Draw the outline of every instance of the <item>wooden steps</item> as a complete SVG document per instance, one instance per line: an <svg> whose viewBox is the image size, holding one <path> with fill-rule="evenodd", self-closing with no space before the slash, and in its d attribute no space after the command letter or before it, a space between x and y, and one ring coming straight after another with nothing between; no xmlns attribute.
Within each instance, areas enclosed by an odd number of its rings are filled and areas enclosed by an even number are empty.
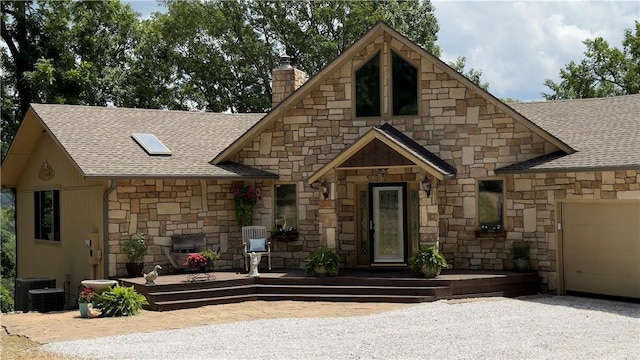
<svg viewBox="0 0 640 360"><path fill-rule="evenodd" d="M416 303L447 299L494 296L504 296L509 297L533 294L537 292L537 273L487 274L475 274L455 276L441 276L435 279L424 279L399 273L394 277L387 274L344 275L323 278L309 277L295 273L279 276L268 274L258 278L249 278L244 274L221 274L216 280L188 282L181 278L152 286L147 286L134 280L120 279L124 286L132 285L148 299L149 303L146 309L157 311L166 311L211 305L260 300L267 301L289 300L300 301L380 302L401 303Z"/></svg>

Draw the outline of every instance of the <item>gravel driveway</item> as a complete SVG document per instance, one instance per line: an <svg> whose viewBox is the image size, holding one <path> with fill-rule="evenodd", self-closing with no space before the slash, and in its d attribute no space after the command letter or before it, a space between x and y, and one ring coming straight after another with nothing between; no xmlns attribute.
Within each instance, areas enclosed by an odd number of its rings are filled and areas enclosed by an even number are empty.
<svg viewBox="0 0 640 360"><path fill-rule="evenodd" d="M513 299L493 298L465 301L442 301L427 303L374 315L338 318L294 318L247 321L149 333L140 333L86 340L60 342L43 345L43 349L64 354L90 356L99 359L363 359L596 359L640 359L640 304L571 297L547 296L534 296Z"/></svg>

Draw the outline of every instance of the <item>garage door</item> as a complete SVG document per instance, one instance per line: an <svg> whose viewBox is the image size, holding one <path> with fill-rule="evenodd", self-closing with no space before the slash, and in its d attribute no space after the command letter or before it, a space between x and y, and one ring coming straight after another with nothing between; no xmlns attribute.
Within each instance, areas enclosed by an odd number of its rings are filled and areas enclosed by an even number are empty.
<svg viewBox="0 0 640 360"><path fill-rule="evenodd" d="M640 298L640 201L602 201L593 202L563 203L562 208L564 283L566 291L574 291L627 297Z"/></svg>

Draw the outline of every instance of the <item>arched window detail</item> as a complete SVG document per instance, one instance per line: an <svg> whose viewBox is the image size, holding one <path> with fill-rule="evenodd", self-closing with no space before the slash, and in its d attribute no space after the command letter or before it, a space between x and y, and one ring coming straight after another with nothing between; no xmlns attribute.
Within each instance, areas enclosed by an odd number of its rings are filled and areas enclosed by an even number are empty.
<svg viewBox="0 0 640 360"><path fill-rule="evenodd" d="M416 67L406 61L398 55L392 52L392 81L393 101L392 105L393 115L417 115L418 111L418 72Z"/></svg>
<svg viewBox="0 0 640 360"><path fill-rule="evenodd" d="M381 90L380 67L380 54L378 53L365 64L360 69L356 71L356 82L355 86L356 94L355 98L356 102L356 117L380 116L381 110L381 98L380 94Z"/></svg>

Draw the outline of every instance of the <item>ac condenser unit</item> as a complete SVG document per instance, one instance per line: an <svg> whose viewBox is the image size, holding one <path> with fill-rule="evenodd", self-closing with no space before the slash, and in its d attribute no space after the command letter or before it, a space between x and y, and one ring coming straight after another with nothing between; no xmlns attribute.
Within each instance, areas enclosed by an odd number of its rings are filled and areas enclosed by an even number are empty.
<svg viewBox="0 0 640 360"><path fill-rule="evenodd" d="M24 312L29 311L29 290L52 288L56 288L56 281L54 278L34 277L28 278L16 278L15 299L15 309L16 311L20 310Z"/></svg>

